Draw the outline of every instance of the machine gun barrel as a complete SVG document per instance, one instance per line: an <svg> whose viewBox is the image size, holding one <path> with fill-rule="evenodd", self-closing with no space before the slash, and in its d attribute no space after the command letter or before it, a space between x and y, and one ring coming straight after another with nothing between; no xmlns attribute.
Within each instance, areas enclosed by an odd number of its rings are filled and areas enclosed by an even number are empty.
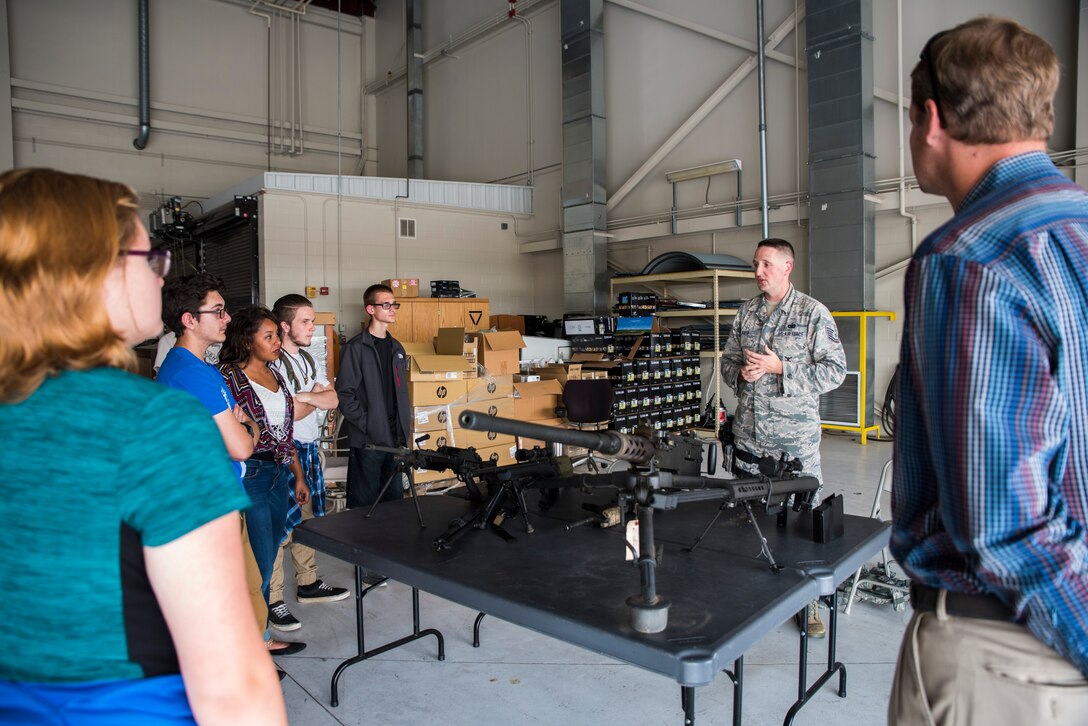
<svg viewBox="0 0 1088 726"><path fill-rule="evenodd" d="M532 438L565 445L578 446L634 463L645 464L653 458L656 452L655 446L645 438L612 431L586 431L554 428L512 419L498 417L472 411L463 411L458 419L462 428L478 431L493 431L497 433Z"/></svg>

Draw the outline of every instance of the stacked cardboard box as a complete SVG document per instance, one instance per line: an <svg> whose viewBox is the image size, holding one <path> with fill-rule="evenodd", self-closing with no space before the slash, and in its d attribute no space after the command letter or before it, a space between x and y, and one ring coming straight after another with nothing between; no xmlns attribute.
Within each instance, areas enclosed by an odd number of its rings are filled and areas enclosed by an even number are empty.
<svg viewBox="0 0 1088 726"><path fill-rule="evenodd" d="M564 384L554 378L531 382L513 382L514 396L514 412L513 417L519 420L546 426L560 427L564 425L562 421L556 417L556 410L561 400ZM522 437L518 437L518 448L530 449L536 446L546 446L543 441Z"/></svg>
<svg viewBox="0 0 1088 726"><path fill-rule="evenodd" d="M403 344L410 359L408 391L412 407L411 420L412 430L409 435L409 446L419 449L434 449L442 445L453 445L450 405L465 400L470 385L478 382L474 356L465 356L464 329L440 330L435 343L407 342ZM437 479L452 476L452 472L437 472L426 470L415 470L414 477L416 485Z"/></svg>
<svg viewBox="0 0 1088 726"><path fill-rule="evenodd" d="M482 332L477 334L479 342L478 347L479 362L492 376L518 374L520 369L520 350L526 347L520 332L509 330L508 331Z"/></svg>
<svg viewBox="0 0 1088 726"><path fill-rule="evenodd" d="M391 289L395 297L415 298L419 297L419 278L395 278L383 280L382 283Z"/></svg>
<svg viewBox="0 0 1088 726"><path fill-rule="evenodd" d="M458 418L463 411L470 410L507 418L515 417L513 378L511 374L493 375L484 367L485 375L480 375L476 361L481 340L459 328L441 329L433 344L406 343L405 347L411 359L409 390L412 407L412 422L411 447L419 449L434 449L446 445L462 448L474 447L483 460L491 460L500 466L515 463L516 437L490 432L480 432L463 429L458 425ZM504 355L512 353L516 371L520 339L515 340L496 339L491 362L501 369ZM454 478L453 471L416 470L413 477L417 485Z"/></svg>

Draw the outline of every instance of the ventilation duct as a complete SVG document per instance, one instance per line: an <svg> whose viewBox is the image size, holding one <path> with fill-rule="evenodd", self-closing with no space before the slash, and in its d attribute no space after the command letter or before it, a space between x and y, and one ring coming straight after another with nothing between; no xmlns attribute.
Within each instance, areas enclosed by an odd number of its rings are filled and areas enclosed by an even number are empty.
<svg viewBox="0 0 1088 726"><path fill-rule="evenodd" d="M605 134L603 0L561 0L562 90L563 136L562 239L564 261L564 304L567 311L606 314L610 308L606 237Z"/></svg>
<svg viewBox="0 0 1088 726"><path fill-rule="evenodd" d="M809 262L810 278L809 293L834 311L872 311L875 303L875 205L865 197L874 187L874 140L872 0L812 0L806 6L809 150L810 167ZM857 367L859 359L861 330L856 318L838 318L840 338L844 346L849 369ZM866 390L859 391L854 380L853 406L860 406L865 418L861 425L873 425L873 377L866 376ZM864 365L873 371L875 345L868 345ZM870 318L861 318L861 324L868 326L868 340L873 341L875 322Z"/></svg>

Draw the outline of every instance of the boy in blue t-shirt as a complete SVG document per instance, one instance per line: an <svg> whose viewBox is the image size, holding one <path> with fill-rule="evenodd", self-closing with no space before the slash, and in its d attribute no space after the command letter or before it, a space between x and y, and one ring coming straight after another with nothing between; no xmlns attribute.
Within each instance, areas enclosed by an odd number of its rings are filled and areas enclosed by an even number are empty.
<svg viewBox="0 0 1088 726"><path fill-rule="evenodd" d="M229 453L237 464L240 478L244 471L244 462L252 453L259 434L257 426L233 399L218 370L203 361L208 346L225 341L225 331L230 319L220 290L224 285L219 278L204 273L171 279L163 287L163 318L166 325L177 337L177 342L167 355L159 369L157 380L164 385L186 391L196 397L210 413L218 428Z"/></svg>

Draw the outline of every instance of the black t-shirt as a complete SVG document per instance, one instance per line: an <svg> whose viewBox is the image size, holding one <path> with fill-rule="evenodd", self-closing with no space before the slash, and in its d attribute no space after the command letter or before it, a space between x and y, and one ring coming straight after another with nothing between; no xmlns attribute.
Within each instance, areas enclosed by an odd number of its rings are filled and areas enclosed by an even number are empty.
<svg viewBox="0 0 1088 726"><path fill-rule="evenodd" d="M373 337L375 344L383 377L383 395L388 418L389 429L393 436L394 441L398 441L401 437L397 423L397 399L394 385L393 362L393 353L392 338L388 335L383 338Z"/></svg>

